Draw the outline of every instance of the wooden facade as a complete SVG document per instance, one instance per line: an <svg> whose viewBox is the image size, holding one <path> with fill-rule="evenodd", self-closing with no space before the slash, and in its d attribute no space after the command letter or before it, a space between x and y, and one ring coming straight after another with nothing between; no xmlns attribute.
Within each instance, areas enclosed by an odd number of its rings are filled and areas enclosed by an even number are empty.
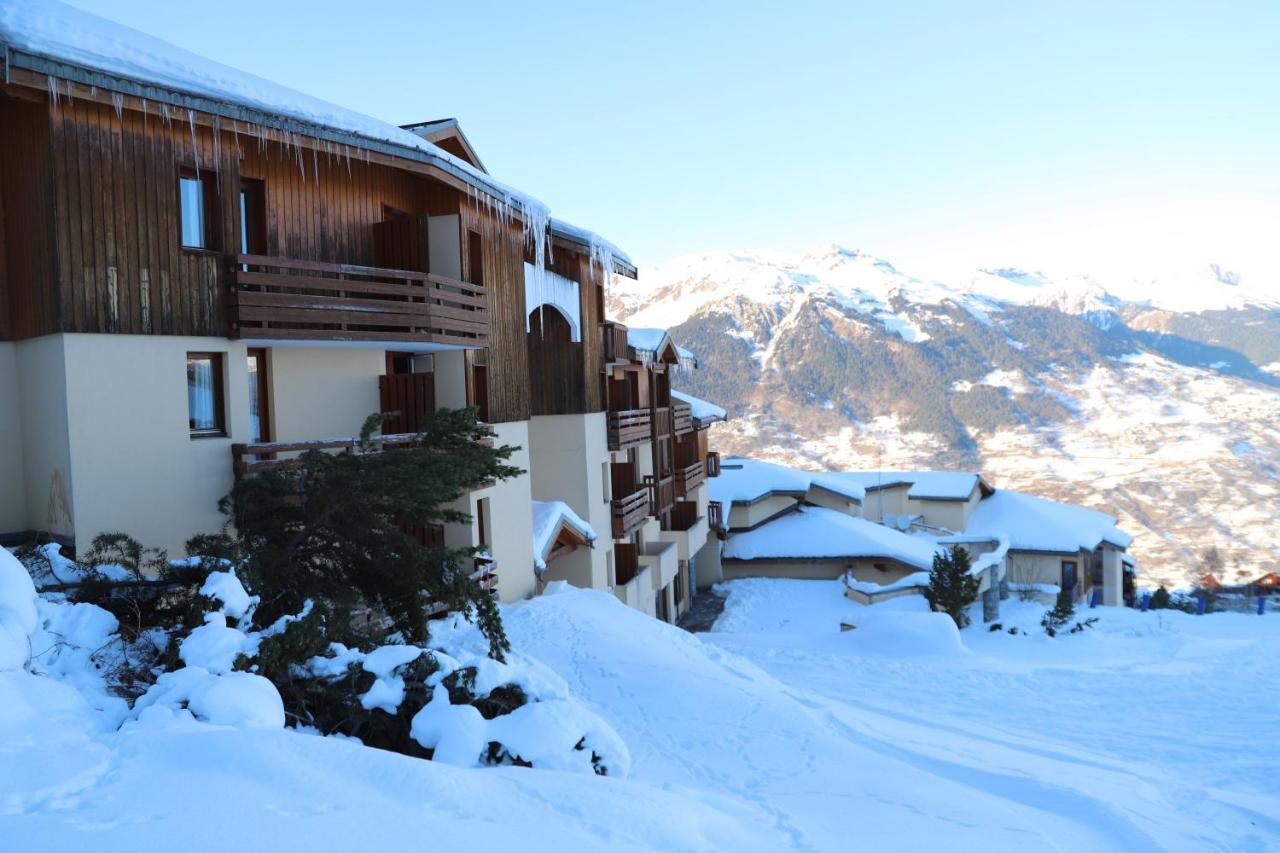
<svg viewBox="0 0 1280 853"><path fill-rule="evenodd" d="M532 415L603 411L603 278L582 249L557 240L548 250L548 267L580 283L582 340L567 347L525 331L524 263L531 253L519 218L499 212L455 178L421 163L299 136L60 81L51 88L46 77L16 70L0 88L0 333L0 340L19 340L61 332L380 341L437 344L487 348L483 357L469 358L471 390L487 397L477 401L493 422L526 420ZM331 282L352 278L337 272L318 284L337 293L329 302L312 292L250 280L268 274L308 275L306 265L377 267L428 273L426 253L391 249L390 232L412 230L426 216L458 216L461 283L365 275L365 284L412 283L449 290L447 299L403 297L414 309L380 309L386 322L360 324L370 293L342 291ZM182 176L195 176L207 190L207 247L183 247L179 183ZM241 253L282 262L245 267ZM255 221L241 223L242 189ZM389 291L374 298L402 299Z"/></svg>

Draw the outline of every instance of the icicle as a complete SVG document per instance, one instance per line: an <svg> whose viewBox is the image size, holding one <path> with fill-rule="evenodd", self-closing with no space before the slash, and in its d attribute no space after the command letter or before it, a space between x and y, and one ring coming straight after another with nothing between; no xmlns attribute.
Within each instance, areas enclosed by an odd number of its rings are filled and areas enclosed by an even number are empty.
<svg viewBox="0 0 1280 853"><path fill-rule="evenodd" d="M141 108L143 116L144 122L144 130L147 126L148 112L148 102L146 98L141 98Z"/></svg>
<svg viewBox="0 0 1280 853"><path fill-rule="evenodd" d="M187 109L188 115L192 146L192 150L197 178L199 180L200 164L200 159L196 135L194 112L192 109Z"/></svg>
<svg viewBox="0 0 1280 853"><path fill-rule="evenodd" d="M352 175L351 166L350 150L348 145L344 143L343 147L345 156L346 167L348 178L350 179Z"/></svg>
<svg viewBox="0 0 1280 853"><path fill-rule="evenodd" d="M123 115L124 99L123 93L113 92L111 96L112 102L118 119L122 119Z"/></svg>
<svg viewBox="0 0 1280 853"><path fill-rule="evenodd" d="M48 85L51 101L55 109L59 104L59 93L57 80L54 76L50 75L47 78Z"/></svg>
<svg viewBox="0 0 1280 853"><path fill-rule="evenodd" d="M317 185L318 187L320 184L320 172L318 164L318 147L319 141L313 139L312 151L313 169Z"/></svg>
<svg viewBox="0 0 1280 853"><path fill-rule="evenodd" d="M236 147L237 155L237 160L243 160L243 152L241 147L238 120L233 120L233 135Z"/></svg>
<svg viewBox="0 0 1280 853"><path fill-rule="evenodd" d="M214 170L220 173L222 162L220 116L214 115L212 121L213 147Z"/></svg>
<svg viewBox="0 0 1280 853"><path fill-rule="evenodd" d="M290 139L302 178L304 184L306 180L305 173L305 165L300 140L295 134L290 134Z"/></svg>
<svg viewBox="0 0 1280 853"><path fill-rule="evenodd" d="M74 102L74 90L72 81L68 79L66 82L66 92L69 104Z"/></svg>

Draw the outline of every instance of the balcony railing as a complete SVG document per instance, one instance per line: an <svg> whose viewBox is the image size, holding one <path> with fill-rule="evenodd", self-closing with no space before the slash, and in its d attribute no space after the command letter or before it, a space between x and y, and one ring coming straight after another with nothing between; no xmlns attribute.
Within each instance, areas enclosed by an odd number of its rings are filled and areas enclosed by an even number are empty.
<svg viewBox="0 0 1280 853"><path fill-rule="evenodd" d="M671 409L666 407L662 407L653 409L653 436L655 440L668 437L672 434L672 424Z"/></svg>
<svg viewBox="0 0 1280 853"><path fill-rule="evenodd" d="M691 404L683 402L673 402L672 409L673 428L676 436L682 436L693 432L694 428Z"/></svg>
<svg viewBox="0 0 1280 853"><path fill-rule="evenodd" d="M712 501L708 503L708 524L711 530L723 537L722 531L724 523L723 506L722 502Z"/></svg>
<svg viewBox="0 0 1280 853"><path fill-rule="evenodd" d="M612 528L613 538L618 539L630 535L644 523L650 512L650 494L647 488L643 487L617 498L611 502Z"/></svg>
<svg viewBox="0 0 1280 853"><path fill-rule="evenodd" d="M497 565L494 560L484 557L476 557L473 564L474 568L469 578L478 584L480 588L495 596L498 585ZM430 602L424 608L424 613L428 618L445 613L449 606L441 602Z"/></svg>
<svg viewBox="0 0 1280 853"><path fill-rule="evenodd" d="M719 451L708 451L706 455L705 466L705 472L707 477L718 477L721 472L721 459Z"/></svg>
<svg viewBox="0 0 1280 853"><path fill-rule="evenodd" d="M484 287L424 272L309 261L254 255L236 255L231 271L235 281L229 302L232 337L271 339L399 341L474 347L486 347L489 335L489 316Z"/></svg>
<svg viewBox="0 0 1280 853"><path fill-rule="evenodd" d="M360 443L358 436L293 442L232 443L231 447L234 477L238 480L249 475L281 466L297 465L298 455L311 450L347 452L355 453ZM420 439L418 433L399 433L395 434L373 436L370 441L371 449L375 452L385 447L409 445ZM485 438L480 442L488 447L493 445L493 438ZM284 454L298 454L290 457Z"/></svg>
<svg viewBox="0 0 1280 853"><path fill-rule="evenodd" d="M671 531L687 531L694 527L699 519L696 502L690 501L677 501L674 505L662 528Z"/></svg>
<svg viewBox="0 0 1280 853"><path fill-rule="evenodd" d="M703 461L699 460L687 466L677 468L674 473L676 495L681 497L685 496L695 489L705 481L705 469Z"/></svg>
<svg viewBox="0 0 1280 853"><path fill-rule="evenodd" d="M660 516L671 509L675 501L675 490L674 479L670 476L658 479L650 475L645 475L645 482L650 494L651 504L651 515Z"/></svg>
<svg viewBox="0 0 1280 853"><path fill-rule="evenodd" d="M602 324L602 330L604 357L605 363L630 361L630 354L628 340L628 328L623 324L611 321L607 321Z"/></svg>
<svg viewBox="0 0 1280 853"><path fill-rule="evenodd" d="M623 586L635 578L639 571L639 566L637 550L635 544L625 543L614 544L615 586Z"/></svg>
<svg viewBox="0 0 1280 853"><path fill-rule="evenodd" d="M652 418L650 409L636 409L608 413L608 446L610 450L620 450L646 443L650 440Z"/></svg>

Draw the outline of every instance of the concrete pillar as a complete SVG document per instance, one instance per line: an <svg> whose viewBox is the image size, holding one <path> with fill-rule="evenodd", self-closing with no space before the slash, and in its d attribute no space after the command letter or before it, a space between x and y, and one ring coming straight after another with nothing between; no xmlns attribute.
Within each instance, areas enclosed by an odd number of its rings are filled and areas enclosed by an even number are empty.
<svg viewBox="0 0 1280 853"><path fill-rule="evenodd" d="M1120 552L1112 547L1104 546L1102 552L1103 586L1102 603L1107 606L1121 606L1123 602L1123 567Z"/></svg>
<svg viewBox="0 0 1280 853"><path fill-rule="evenodd" d="M987 588L982 594L983 619L984 623L989 623L994 621L999 618L1000 608L1000 586L998 582L989 583Z"/></svg>
<svg viewBox="0 0 1280 853"><path fill-rule="evenodd" d="M1007 561L1002 567L1002 573L999 582L999 599L1003 601L1008 599L1010 595Z"/></svg>

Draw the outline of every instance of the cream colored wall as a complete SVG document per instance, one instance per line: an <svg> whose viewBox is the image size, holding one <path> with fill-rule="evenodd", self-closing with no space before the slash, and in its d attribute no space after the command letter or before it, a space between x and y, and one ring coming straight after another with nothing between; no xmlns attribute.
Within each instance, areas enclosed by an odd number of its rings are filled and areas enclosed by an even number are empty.
<svg viewBox="0 0 1280 853"><path fill-rule="evenodd" d="M908 499L906 503L906 514L920 514L927 524L963 533L969 517L980 500L980 493L976 488L969 498L963 501L918 500Z"/></svg>
<svg viewBox="0 0 1280 853"><path fill-rule="evenodd" d="M874 490L868 489L864 498L862 508L863 517L871 521L882 522L885 515L902 515L909 514L907 494L909 490L909 485L899 486Z"/></svg>
<svg viewBox="0 0 1280 853"><path fill-rule="evenodd" d="M1040 584L1061 585L1061 563L1065 560L1075 560L1079 563L1079 555L1064 555L1048 554L1010 550L1007 557L1008 580L1013 583L1028 584ZM1078 573L1086 571L1088 566L1079 566Z"/></svg>
<svg viewBox="0 0 1280 853"><path fill-rule="evenodd" d="M26 483L23 466L24 449L23 442L21 391L18 372L18 345L11 342L0 342L0 535L23 532L31 528L27 521L27 504Z"/></svg>
<svg viewBox="0 0 1280 853"><path fill-rule="evenodd" d="M608 570L607 555L612 545L610 511L603 472L610 458L606 442L605 413L536 417L529 422L530 476L533 500L562 500L592 526L598 538L594 548L579 548L548 565L547 580L564 579L578 586L600 589L608 589Z"/></svg>
<svg viewBox="0 0 1280 853"><path fill-rule="evenodd" d="M312 439L337 438L358 435L366 417L381 410L378 379L385 371L385 354L383 350L313 347L276 347L268 350L271 426L274 440L287 442ZM235 386L247 393L247 374L244 367L244 358L239 358L237 372L244 375L244 381L235 380Z"/></svg>
<svg viewBox="0 0 1280 853"><path fill-rule="evenodd" d="M462 349L434 353L434 385L436 405L440 408L460 409L468 405L466 382L465 353Z"/></svg>
<svg viewBox="0 0 1280 853"><path fill-rule="evenodd" d="M810 487L805 498L806 502L814 505L831 509L853 516L857 517L862 515L862 504L824 489Z"/></svg>
<svg viewBox="0 0 1280 853"><path fill-rule="evenodd" d="M755 559L751 560L723 559L722 564L724 581L738 578L759 577L800 579L835 579L841 577L847 569L852 568L855 579L885 585L922 570L885 560L866 558L850 559L836 559L788 560ZM881 571L875 567L876 562L884 564L887 570Z"/></svg>
<svg viewBox="0 0 1280 853"><path fill-rule="evenodd" d="M473 492L459 500L455 506L471 516L470 524L445 524L445 544L451 547L475 546L480 544L476 507L480 499L489 499L489 550L497 565L500 599L505 602L518 601L532 596L536 590L532 539L531 488L529 448L529 421L494 424L495 446L513 445L519 448L507 461L526 473Z"/></svg>
<svg viewBox="0 0 1280 853"><path fill-rule="evenodd" d="M696 575L695 580L699 589L705 589L724 580L721 557L722 543L715 535L708 537L706 544L695 554Z"/></svg>
<svg viewBox="0 0 1280 853"><path fill-rule="evenodd" d="M227 339L137 335L69 334L62 336L66 367L66 404L75 534L78 548L85 549L96 534L106 531L125 531L145 545L182 553L182 544L191 534L216 532L225 521L215 505L232 486L231 442L249 440L248 383L245 345ZM227 437L192 439L188 426L186 355L190 351L223 353Z"/></svg>
<svg viewBox="0 0 1280 853"><path fill-rule="evenodd" d="M18 383L17 407L21 426L25 516L25 527L69 537L75 536L70 444L67 422L67 393L65 336L58 334L15 343L15 366Z"/></svg>
<svg viewBox="0 0 1280 853"><path fill-rule="evenodd" d="M740 529L752 527L792 507L798 502L796 498L783 495L771 495L749 505L734 504L729 511L729 525L731 529Z"/></svg>

